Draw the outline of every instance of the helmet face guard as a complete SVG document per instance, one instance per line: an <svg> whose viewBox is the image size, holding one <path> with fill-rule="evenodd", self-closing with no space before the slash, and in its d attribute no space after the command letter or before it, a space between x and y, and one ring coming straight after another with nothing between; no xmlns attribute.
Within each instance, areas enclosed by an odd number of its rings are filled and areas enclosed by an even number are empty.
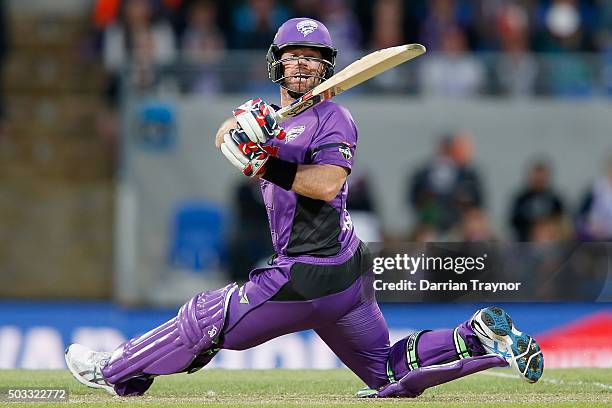
<svg viewBox="0 0 612 408"><path fill-rule="evenodd" d="M267 65L269 78L275 83L288 90L291 97L298 98L322 82L333 76L337 51L333 46L329 32L323 23L313 19L301 17L288 20L279 28L267 53ZM321 52L321 58L309 57L293 57L281 59L282 51L288 47L307 47L316 49ZM315 61L320 63L320 70L316 73L302 73L300 69L300 60L308 62ZM298 73L290 76L285 75L285 64L293 61L298 65ZM298 89L288 88L287 79L299 77Z"/></svg>
<svg viewBox="0 0 612 408"><path fill-rule="evenodd" d="M287 43L280 47L273 43L267 53L267 62L269 79L273 82L288 90L290 95L296 98L301 96L332 76L334 72L336 51L335 49L318 44L300 43ZM310 47L318 49L322 54L322 58L298 56L284 58L280 58L283 49L292 46ZM305 61L314 61L319 63L320 67L316 73L301 72L301 68L300 60ZM285 75L284 65L292 61L297 64L298 70L294 75ZM289 87L286 81L289 78L299 78L298 90Z"/></svg>

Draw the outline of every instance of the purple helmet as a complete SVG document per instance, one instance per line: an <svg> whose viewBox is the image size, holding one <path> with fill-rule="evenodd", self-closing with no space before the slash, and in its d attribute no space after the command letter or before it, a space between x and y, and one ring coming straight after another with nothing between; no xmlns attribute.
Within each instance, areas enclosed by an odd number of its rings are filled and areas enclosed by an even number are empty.
<svg viewBox="0 0 612 408"><path fill-rule="evenodd" d="M304 92L299 92L287 88L284 84L284 70L281 58L282 51L285 47L294 46L314 47L320 50L322 55L322 59L310 57L299 57L322 62L324 68L320 75L306 75L317 77L321 82L333 76L337 51L333 46L329 32L323 23L313 19L301 17L291 19L282 24L278 30L270 47L267 54L267 61L269 78L274 82L279 84L287 89L295 95L301 96Z"/></svg>

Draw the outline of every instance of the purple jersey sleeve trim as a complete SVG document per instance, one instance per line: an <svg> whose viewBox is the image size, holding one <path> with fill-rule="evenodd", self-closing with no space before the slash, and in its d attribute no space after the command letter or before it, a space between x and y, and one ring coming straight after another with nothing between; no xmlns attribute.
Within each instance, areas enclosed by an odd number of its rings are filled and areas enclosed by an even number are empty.
<svg viewBox="0 0 612 408"><path fill-rule="evenodd" d="M313 164L317 164L324 165L322 164L329 165L334 165L339 166L345 168L350 172L352 168L352 163L348 161L330 158L331 159L326 159L320 162L318 161L314 161Z"/></svg>
<svg viewBox="0 0 612 408"><path fill-rule="evenodd" d="M320 132L320 136L315 139L311 147L313 164L330 164L342 166L350 170L353 164L353 160L357 142L357 128L349 112L345 109L337 105L329 103L334 107L324 120Z"/></svg>

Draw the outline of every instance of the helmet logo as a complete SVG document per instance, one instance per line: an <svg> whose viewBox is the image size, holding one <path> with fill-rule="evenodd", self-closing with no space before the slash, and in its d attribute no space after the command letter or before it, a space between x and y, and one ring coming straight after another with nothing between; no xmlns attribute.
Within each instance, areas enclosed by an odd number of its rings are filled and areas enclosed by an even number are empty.
<svg viewBox="0 0 612 408"><path fill-rule="evenodd" d="M313 32L318 28L318 24L314 21L312 20L303 20L296 24L297 31L298 30L305 37Z"/></svg>

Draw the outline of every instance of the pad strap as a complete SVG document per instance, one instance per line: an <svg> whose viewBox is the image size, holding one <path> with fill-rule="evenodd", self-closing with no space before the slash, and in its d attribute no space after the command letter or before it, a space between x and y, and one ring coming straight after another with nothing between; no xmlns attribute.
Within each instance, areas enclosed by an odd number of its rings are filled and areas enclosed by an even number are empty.
<svg viewBox="0 0 612 408"><path fill-rule="evenodd" d="M417 350L417 346L420 336L424 333L432 330L422 330L413 333L407 337L406 344L406 358L408 369L411 371L416 369L421 366L420 360L418 356Z"/></svg>
<svg viewBox="0 0 612 408"><path fill-rule="evenodd" d="M458 359L462 359L466 358L471 357L471 354L464 339L460 336L458 327L453 330L453 339L458 358Z"/></svg>
<svg viewBox="0 0 612 408"><path fill-rule="evenodd" d="M386 368L386 372L390 383L393 383L397 381L393 372L393 370L391 366L391 360L389 359L387 359Z"/></svg>

